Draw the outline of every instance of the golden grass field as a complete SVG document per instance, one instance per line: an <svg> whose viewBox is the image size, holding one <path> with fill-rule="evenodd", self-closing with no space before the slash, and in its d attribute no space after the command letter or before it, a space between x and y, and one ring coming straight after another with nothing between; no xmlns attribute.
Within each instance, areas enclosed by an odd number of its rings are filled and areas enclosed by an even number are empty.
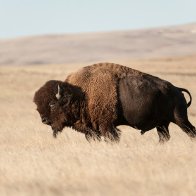
<svg viewBox="0 0 196 196"><path fill-rule="evenodd" d="M155 129L141 136L139 132L133 128L121 126L122 134L120 143L112 145L103 142L97 143L88 143L83 135L66 127L56 140L52 136L51 128L42 124L33 101L33 96L35 91L48 80L53 79L64 80L69 73L85 65L56 65L34 66L14 66L0 67L0 196L11 195L15 196L22 195L45 195L49 196L56 195L124 195L183 195L192 196L196 195L196 141L191 141L188 137L180 128L173 124L170 125L171 140L163 146L158 143L158 136ZM178 86L186 88L192 93L193 101L191 106L188 111L190 121L196 126L196 56L189 57L145 60L115 61L115 63L120 63L160 77L169 81Z"/></svg>

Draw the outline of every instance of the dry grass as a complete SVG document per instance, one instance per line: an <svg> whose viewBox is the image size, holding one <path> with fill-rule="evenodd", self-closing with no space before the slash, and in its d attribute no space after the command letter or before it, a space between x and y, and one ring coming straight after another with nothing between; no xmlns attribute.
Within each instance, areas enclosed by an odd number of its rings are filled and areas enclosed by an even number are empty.
<svg viewBox="0 0 196 196"><path fill-rule="evenodd" d="M153 130L141 136L139 132L131 128L125 127L121 127L122 131L121 143L115 145L107 144L103 142L90 144L85 140L84 136L70 129L65 129L57 139L53 139L50 128L41 124L39 117L32 102L32 98L35 91L38 88L47 80L52 79L58 79L63 80L69 72L77 69L81 65L47 65L49 66L22 67L0 67L0 121L0 195L93 195L190 195L196 195L196 141L192 141L175 125L170 125L171 135L171 139L166 145L159 145L157 133ZM124 63L133 67L152 74L159 76L168 80L179 86L186 87L191 91L193 98L193 103L189 109L190 119L192 123L196 125L196 57L187 57L179 59L163 59L140 61L128 61Z"/></svg>

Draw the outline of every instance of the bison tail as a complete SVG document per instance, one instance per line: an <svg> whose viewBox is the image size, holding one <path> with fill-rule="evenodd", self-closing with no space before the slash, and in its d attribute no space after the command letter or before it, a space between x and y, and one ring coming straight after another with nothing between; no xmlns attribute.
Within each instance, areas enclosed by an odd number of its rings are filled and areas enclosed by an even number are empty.
<svg viewBox="0 0 196 196"><path fill-rule="evenodd" d="M191 105L192 101L192 97L190 93L187 89L181 88L178 89L182 91L182 92L186 92L189 96L190 97L190 101L187 103L187 107L189 107Z"/></svg>

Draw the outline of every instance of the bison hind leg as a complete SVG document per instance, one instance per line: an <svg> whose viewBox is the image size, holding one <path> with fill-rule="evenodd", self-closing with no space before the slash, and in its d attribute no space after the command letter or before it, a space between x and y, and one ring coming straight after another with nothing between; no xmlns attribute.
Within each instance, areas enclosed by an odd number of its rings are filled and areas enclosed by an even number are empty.
<svg viewBox="0 0 196 196"><path fill-rule="evenodd" d="M194 126L187 120L185 121L181 120L175 124L179 125L177 126L181 126L180 127L191 139L196 138L196 130Z"/></svg>
<svg viewBox="0 0 196 196"><path fill-rule="evenodd" d="M168 128L169 124L161 126L158 126L156 127L159 138L159 142L162 144L168 141L169 141L170 137L169 130Z"/></svg>
<svg viewBox="0 0 196 196"><path fill-rule="evenodd" d="M194 126L189 122L187 112L187 106L184 104L183 106L182 104L180 108L180 106L176 107L174 114L174 123L178 125L190 138L196 138L196 130Z"/></svg>

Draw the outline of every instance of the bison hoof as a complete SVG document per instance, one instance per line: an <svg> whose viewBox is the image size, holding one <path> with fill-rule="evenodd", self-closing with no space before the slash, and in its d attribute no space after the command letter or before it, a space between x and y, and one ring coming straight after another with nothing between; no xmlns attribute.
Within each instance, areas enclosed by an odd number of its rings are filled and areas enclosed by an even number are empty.
<svg viewBox="0 0 196 196"><path fill-rule="evenodd" d="M146 132L142 130L141 130L140 134L141 132L141 136L142 135Z"/></svg>
<svg viewBox="0 0 196 196"><path fill-rule="evenodd" d="M56 138L57 136L57 132L53 132L53 137Z"/></svg>

